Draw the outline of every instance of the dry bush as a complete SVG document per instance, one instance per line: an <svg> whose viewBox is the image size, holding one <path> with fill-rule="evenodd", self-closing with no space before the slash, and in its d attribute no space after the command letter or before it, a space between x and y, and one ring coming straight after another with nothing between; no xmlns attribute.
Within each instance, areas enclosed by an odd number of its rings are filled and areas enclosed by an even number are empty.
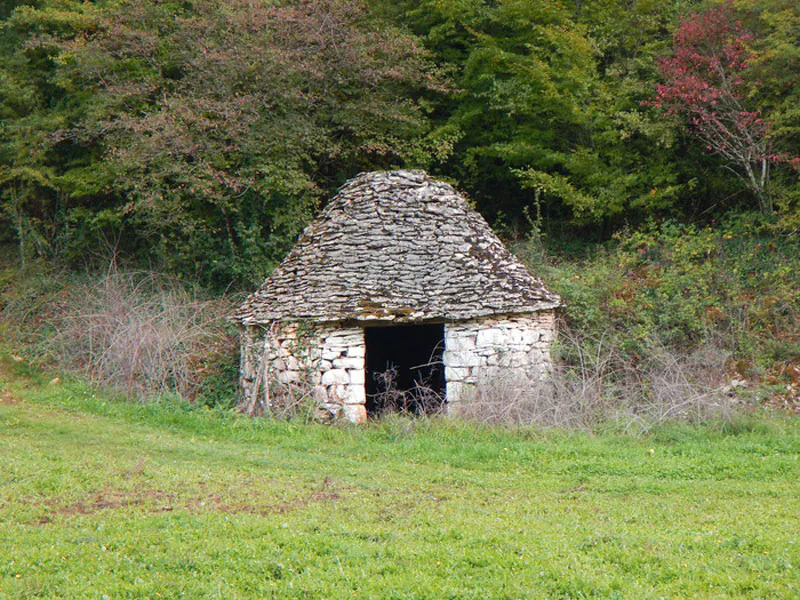
<svg viewBox="0 0 800 600"><path fill-rule="evenodd" d="M274 378L267 382L259 381L252 395L247 402L238 407L239 412L251 416L268 416L283 420L299 420L306 423L316 420L326 421L331 419L334 415L325 411L315 397L314 391L316 387L310 370L305 372L299 381L285 382ZM263 372L264 368L263 362L258 372ZM265 393L261 393L262 385Z"/></svg>
<svg viewBox="0 0 800 600"><path fill-rule="evenodd" d="M741 405L731 394L726 371L729 355L709 345L684 355L655 342L646 343L646 353L630 356L610 340L582 338L562 327L555 366L546 380L499 378L479 382L472 400L466 403L459 413L466 418L489 422L529 423L551 427L591 429L602 423L614 422L631 433L642 433L661 423L674 420L698 421L712 417L729 418Z"/></svg>
<svg viewBox="0 0 800 600"><path fill-rule="evenodd" d="M415 416L433 415L442 413L445 406L445 399L442 394L437 391L428 378L423 378L415 380L413 388L406 390L399 388L397 384L398 372L395 367L391 367L384 371L373 374L379 390L372 399L375 404L380 407L379 413L394 413ZM432 360L420 367L429 367L433 365L442 365L441 361Z"/></svg>
<svg viewBox="0 0 800 600"><path fill-rule="evenodd" d="M64 302L62 309L51 318L51 326L55 333L44 341L44 357L100 386L108 387L126 394L148 397L173 392L185 399L194 399L204 380L216 367L217 362L230 362L229 357L235 354L235 338L226 325L225 318L232 313L232 301L225 299L201 300L180 281L156 273L120 272L115 270L100 280L74 288Z"/></svg>

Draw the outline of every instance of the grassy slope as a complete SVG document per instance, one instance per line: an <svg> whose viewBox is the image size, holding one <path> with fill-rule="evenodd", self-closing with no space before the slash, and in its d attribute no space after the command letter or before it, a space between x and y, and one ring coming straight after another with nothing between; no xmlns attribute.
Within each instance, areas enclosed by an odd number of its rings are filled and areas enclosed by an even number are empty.
<svg viewBox="0 0 800 600"><path fill-rule="evenodd" d="M800 421L764 421L731 434L712 427L664 429L648 438L483 429L461 424L390 421L363 429L304 426L248 420L179 407L109 404L76 385L35 386L10 375L7 367L0 383L0 529L0 598L36 597L81 598L253 598L284 597L313 598L787 598L800 596L799 476Z"/></svg>

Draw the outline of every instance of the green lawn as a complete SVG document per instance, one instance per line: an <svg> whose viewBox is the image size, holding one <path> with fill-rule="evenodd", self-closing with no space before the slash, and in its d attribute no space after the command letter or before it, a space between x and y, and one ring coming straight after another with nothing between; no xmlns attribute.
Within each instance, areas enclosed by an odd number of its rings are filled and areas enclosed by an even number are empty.
<svg viewBox="0 0 800 600"><path fill-rule="evenodd" d="M663 428L645 438L480 427L448 422L413 423L397 419L363 428L314 426L249 420L178 405L144 406L103 401L77 385L39 386L0 374L0 518L0 598L749 598L800 598L800 422L778 418L721 426Z"/></svg>

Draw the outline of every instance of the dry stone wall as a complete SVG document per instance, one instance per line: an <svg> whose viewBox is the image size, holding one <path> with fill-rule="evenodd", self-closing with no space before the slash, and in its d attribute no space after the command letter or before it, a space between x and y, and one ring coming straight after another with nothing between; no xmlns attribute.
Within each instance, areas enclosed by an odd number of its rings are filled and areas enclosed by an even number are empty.
<svg viewBox="0 0 800 600"><path fill-rule="evenodd" d="M443 357L447 387L448 412L455 413L474 395L477 386L495 381L534 381L546 379L552 369L550 347L556 336L556 318L553 309L525 315L513 316L495 316L467 321L445 324L445 350Z"/></svg>
<svg viewBox="0 0 800 600"><path fill-rule="evenodd" d="M313 410L319 418L344 417L354 423L366 421L365 366L365 346L363 329L355 327L318 326L309 328L293 324L273 323L268 327L247 327L242 339L241 385L247 405L253 408L250 412L285 414L295 414L299 411Z"/></svg>
<svg viewBox="0 0 800 600"><path fill-rule="evenodd" d="M366 348L363 328L326 324L307 326L290 323L273 322L269 327L253 326L244 328L242 340L241 383L249 413L293 414L302 411L315 411L317 417L328 418L343 417L355 423L366 421L365 364ZM448 412L455 414L470 401L479 385L496 382L545 380L552 369L550 347L556 336L556 311L546 310L529 314L486 317L445 323L445 350L443 354Z"/></svg>

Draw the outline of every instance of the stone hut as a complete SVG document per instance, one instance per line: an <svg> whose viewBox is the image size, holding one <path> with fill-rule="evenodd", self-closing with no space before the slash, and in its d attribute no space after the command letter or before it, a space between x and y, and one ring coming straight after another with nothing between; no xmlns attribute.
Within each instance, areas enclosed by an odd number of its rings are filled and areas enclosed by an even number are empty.
<svg viewBox="0 0 800 600"><path fill-rule="evenodd" d="M364 173L346 183L314 222L306 228L293 250L258 290L249 296L234 317L242 326L241 383L246 412L281 412L298 408L358 422L393 406L419 411L456 413L470 401L480 383L496 379L544 380L551 368L550 347L556 332L556 311L562 302L523 266L493 233L485 220L448 184L431 179L424 171L402 171Z"/></svg>

